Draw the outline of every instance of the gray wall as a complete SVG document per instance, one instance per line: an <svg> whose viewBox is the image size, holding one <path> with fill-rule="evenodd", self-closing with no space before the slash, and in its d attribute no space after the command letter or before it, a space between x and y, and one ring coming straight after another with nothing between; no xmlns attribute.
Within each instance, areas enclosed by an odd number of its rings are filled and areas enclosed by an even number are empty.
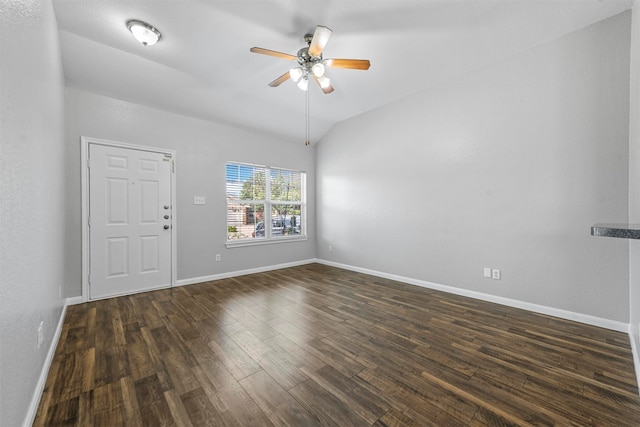
<svg viewBox="0 0 640 427"><path fill-rule="evenodd" d="M631 43L630 125L629 146L629 221L640 225L640 0L635 0L633 4L632 32ZM631 240L629 244L630 276L630 296L630 324L636 347L640 352L640 240ZM640 366L636 366L636 374L640 379Z"/></svg>
<svg viewBox="0 0 640 427"><path fill-rule="evenodd" d="M64 304L57 291L64 282L65 201L64 110L64 84L56 23L51 3L47 1L17 2L3 0L1 4L0 89L1 108L0 155L0 426L20 426L24 421L41 373ZM44 320L44 341L42 347L37 347L37 327Z"/></svg>
<svg viewBox="0 0 640 427"><path fill-rule="evenodd" d="M629 246L626 240L590 237L590 226L597 222L628 222L629 41L631 15L627 12L513 57L504 62L465 75L427 91L344 122L335 127L317 148L317 206L318 257L330 261L626 323L629 319ZM500 268L503 280L483 279L483 267Z"/></svg>
<svg viewBox="0 0 640 427"><path fill-rule="evenodd" d="M74 89L67 88L67 151L68 171L67 182L72 195L67 205L68 296L81 296L81 211L80 136L86 136L128 143L177 150L177 280L186 280L254 268L311 259L315 257L314 227L309 230L309 240L302 242L226 249L226 220L225 165L227 161L245 162L308 171L308 202L309 224L314 225L315 198L314 189L314 148L289 142L284 142L270 136L225 125L191 118ZM206 197L206 205L192 205L195 195ZM222 262L215 262L215 254L221 254Z"/></svg>

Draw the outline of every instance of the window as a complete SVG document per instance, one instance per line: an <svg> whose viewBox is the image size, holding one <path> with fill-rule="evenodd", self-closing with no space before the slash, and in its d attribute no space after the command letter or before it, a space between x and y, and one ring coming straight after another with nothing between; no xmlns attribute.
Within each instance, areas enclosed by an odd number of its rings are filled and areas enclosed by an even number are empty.
<svg viewBox="0 0 640 427"><path fill-rule="evenodd" d="M232 244L254 243L292 240L306 236L306 176L305 172L254 165L228 162L226 166L227 232L227 243Z"/></svg>

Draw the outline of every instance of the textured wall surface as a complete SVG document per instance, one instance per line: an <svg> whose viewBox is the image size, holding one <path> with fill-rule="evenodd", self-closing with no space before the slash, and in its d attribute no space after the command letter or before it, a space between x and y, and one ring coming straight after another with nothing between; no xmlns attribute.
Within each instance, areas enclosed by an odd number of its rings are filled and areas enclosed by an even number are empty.
<svg viewBox="0 0 640 427"><path fill-rule="evenodd" d="M226 249L226 229L225 162L230 161L252 163L306 171L308 175L308 199L309 224L314 225L314 158L315 148L280 140L255 132L187 117L73 89L67 88L67 184L72 194L68 203L67 226L69 233L66 240L69 263L67 270L68 296L81 296L81 235L80 137L85 136L121 142L176 150L177 220L177 279L183 280L315 258L314 228L310 228L308 241ZM206 205L193 205L193 196L206 196ZM221 262L215 262L215 254L221 254Z"/></svg>
<svg viewBox="0 0 640 427"><path fill-rule="evenodd" d="M631 15L627 12L537 47L499 63L337 125L317 148L318 257L326 260L620 322L628 323L628 241L590 236L590 226L597 222L627 222L628 216L629 47ZM483 279L483 266L502 270L502 280Z"/></svg>
<svg viewBox="0 0 640 427"><path fill-rule="evenodd" d="M3 0L1 4L0 90L2 123L0 141L0 426L18 426L27 420L27 415L63 306L58 290L64 283L65 200L64 109L64 85L56 23L50 1L29 1L19 2ZM40 322L44 322L42 345L38 349L36 332Z"/></svg>

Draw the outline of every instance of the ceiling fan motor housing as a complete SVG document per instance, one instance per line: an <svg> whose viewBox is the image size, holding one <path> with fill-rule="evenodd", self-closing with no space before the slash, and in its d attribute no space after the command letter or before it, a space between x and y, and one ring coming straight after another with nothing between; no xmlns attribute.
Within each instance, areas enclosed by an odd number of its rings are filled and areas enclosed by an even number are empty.
<svg viewBox="0 0 640 427"><path fill-rule="evenodd" d="M306 46L310 46L311 43L313 39L314 34L312 33L307 33L303 38L304 42L308 45Z"/></svg>
<svg viewBox="0 0 640 427"><path fill-rule="evenodd" d="M319 56L313 57L308 53L309 47L304 47L299 50L297 54L297 62L306 69L309 70L317 63L323 63L323 58L321 53Z"/></svg>

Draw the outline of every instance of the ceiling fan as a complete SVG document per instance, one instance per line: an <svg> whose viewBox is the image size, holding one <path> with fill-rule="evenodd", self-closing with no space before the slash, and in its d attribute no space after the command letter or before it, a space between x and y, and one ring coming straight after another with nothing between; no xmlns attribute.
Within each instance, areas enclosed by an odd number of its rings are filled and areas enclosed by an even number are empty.
<svg viewBox="0 0 640 427"><path fill-rule="evenodd" d="M325 74L325 67L362 70L368 70L370 66L370 60L354 59L323 59L322 53L333 31L325 26L317 25L313 34L308 33L304 36L304 40L307 46L302 48L294 55L284 53L258 47L252 47L250 51L256 53L272 56L284 59L297 61L299 66L291 69L268 84L275 88L289 79L293 80L301 90L307 91L308 87L309 79L315 80L325 94L332 93L334 89L329 78Z"/></svg>

